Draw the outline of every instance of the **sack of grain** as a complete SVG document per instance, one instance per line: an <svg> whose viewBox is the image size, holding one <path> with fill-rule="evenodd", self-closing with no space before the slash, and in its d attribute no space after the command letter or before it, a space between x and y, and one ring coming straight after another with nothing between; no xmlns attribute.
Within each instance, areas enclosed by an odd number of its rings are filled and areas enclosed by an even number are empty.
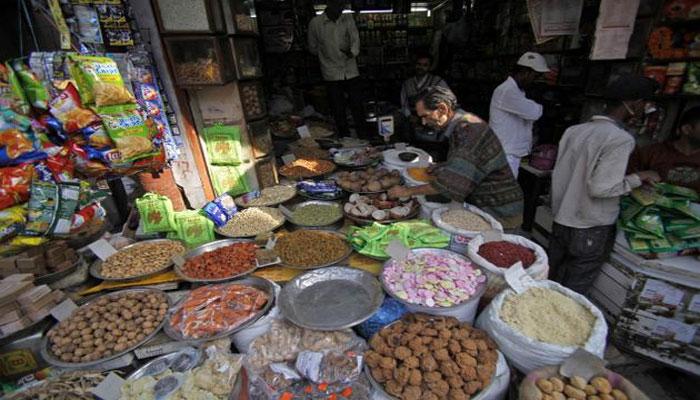
<svg viewBox="0 0 700 400"><path fill-rule="evenodd" d="M604 354L608 328L602 312L584 296L551 281L531 281L525 285L526 291L519 295L512 289L507 289L498 294L477 319L476 326L486 331L497 343L511 365L524 373L549 365L559 365L580 347L600 357ZM543 333L547 337L545 341L526 335L523 331ZM580 343L565 345L553 342L571 342L582 339ZM585 327L588 333L586 338L585 331L580 327Z"/></svg>
<svg viewBox="0 0 700 400"><path fill-rule="evenodd" d="M450 236L450 241L449 250L462 254L467 254L467 244L475 237L485 230L503 231L503 227L497 220L487 213L480 209L472 205L466 203L463 205L446 207L442 207L432 212L432 222Z"/></svg>
<svg viewBox="0 0 700 400"><path fill-rule="evenodd" d="M528 276L536 280L542 280L547 279L549 270L548 259L546 251L539 245L521 236L508 234L494 234L489 233L487 238L484 234L480 234L470 240L467 246L467 256L478 265L484 269L488 278L488 285L486 291L482 297L482 305L487 304L495 296L507 287L504 277L507 268L500 267L487 260L479 254L479 250L482 245L487 242L498 241L504 241L520 245L530 249L534 252L535 258L534 262L529 267L525 265L525 270Z"/></svg>

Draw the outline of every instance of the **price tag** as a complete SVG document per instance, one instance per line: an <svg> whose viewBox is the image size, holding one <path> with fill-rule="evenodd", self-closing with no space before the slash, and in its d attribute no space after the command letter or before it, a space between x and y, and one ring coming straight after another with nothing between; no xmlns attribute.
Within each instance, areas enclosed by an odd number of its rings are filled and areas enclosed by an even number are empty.
<svg viewBox="0 0 700 400"><path fill-rule="evenodd" d="M88 248L99 258L104 261L110 256L116 253L117 251L111 244L104 239L100 239L88 245Z"/></svg>
<svg viewBox="0 0 700 400"><path fill-rule="evenodd" d="M118 400L121 396L121 387L126 381L120 377L113 372L110 372L104 380L96 387L91 390L94 395L103 400Z"/></svg>
<svg viewBox="0 0 700 400"><path fill-rule="evenodd" d="M398 261L403 261L407 259L410 253L410 249L407 248L401 241L397 240L392 240L388 245L384 251L392 258Z"/></svg>
<svg viewBox="0 0 700 400"><path fill-rule="evenodd" d="M69 317L75 309L79 307L70 299L66 299L50 310L50 314L57 320L60 322Z"/></svg>
<svg viewBox="0 0 700 400"><path fill-rule="evenodd" d="M265 249L268 250L273 250L276 244L277 239L275 236L271 236L267 241L267 242L265 245Z"/></svg>
<svg viewBox="0 0 700 400"><path fill-rule="evenodd" d="M260 268L281 263L281 258L277 256L277 255L274 251L270 250L262 249L256 250L256 267Z"/></svg>
<svg viewBox="0 0 700 400"><path fill-rule="evenodd" d="M292 154L286 154L281 156L282 160L285 165L289 164L296 160L295 156Z"/></svg>
<svg viewBox="0 0 700 400"><path fill-rule="evenodd" d="M526 285L532 281L526 274L521 262L518 262L504 271L504 278L508 284L515 292L519 294L523 293L527 289Z"/></svg>
<svg viewBox="0 0 700 400"><path fill-rule="evenodd" d="M311 137L310 131L307 125L303 125L299 127L297 127L297 131L301 139L302 138L307 138Z"/></svg>
<svg viewBox="0 0 700 400"><path fill-rule="evenodd" d="M578 348L571 356L563 362L559 369L560 374L566 377L580 376L581 377L588 381L593 377L603 373L605 368L606 362L595 355L582 348Z"/></svg>
<svg viewBox="0 0 700 400"><path fill-rule="evenodd" d="M186 261L181 255L177 255L173 256L172 260L174 264L181 268L183 267Z"/></svg>
<svg viewBox="0 0 700 400"><path fill-rule="evenodd" d="M397 151L405 151L407 147L407 144L405 143L396 143L394 146Z"/></svg>

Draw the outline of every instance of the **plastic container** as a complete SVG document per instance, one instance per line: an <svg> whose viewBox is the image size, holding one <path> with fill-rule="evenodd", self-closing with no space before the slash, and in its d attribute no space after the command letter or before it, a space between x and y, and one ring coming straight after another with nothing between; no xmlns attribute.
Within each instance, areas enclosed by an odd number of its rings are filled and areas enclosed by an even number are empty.
<svg viewBox="0 0 700 400"><path fill-rule="evenodd" d="M443 207L433 210L431 219L434 225L439 228L450 237L450 244L447 249L460 254L467 254L468 244L472 239L481 233L480 231L469 231L457 228L446 223L442 219L442 215L449 210L458 209L463 209L478 215L485 219L491 225L491 229L497 231L502 232L504 227L494 218L490 215L482 210L472 205L466 203L462 206L453 206Z"/></svg>
<svg viewBox="0 0 700 400"><path fill-rule="evenodd" d="M485 292L488 284L488 276L483 272L487 279L480 285L472 297L466 301L450 307L430 307L408 302L401 299L394 295L392 291L385 285L383 278L380 277L381 282L384 289L390 296L404 305L409 312L420 313L443 316L455 317L461 322L465 322L473 325L476 315L480 299ZM451 254L470 262L468 258L460 254L444 249L421 248L410 250L414 253ZM390 259L383 264L383 269L392 260ZM475 269L481 269L474 263Z"/></svg>
<svg viewBox="0 0 700 400"><path fill-rule="evenodd" d="M390 170L397 170L402 171L409 167L419 166L422 158L430 165L433 161L431 156L428 153L421 149L409 146L404 150L390 149L382 152L383 158L383 165ZM405 152L414 153L418 156L411 161L402 161L399 157L400 154Z"/></svg>

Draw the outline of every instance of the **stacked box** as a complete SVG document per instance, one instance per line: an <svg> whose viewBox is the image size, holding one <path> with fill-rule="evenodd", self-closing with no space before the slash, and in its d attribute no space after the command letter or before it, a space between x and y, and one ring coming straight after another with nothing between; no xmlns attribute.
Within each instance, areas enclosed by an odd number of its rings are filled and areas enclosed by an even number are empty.
<svg viewBox="0 0 700 400"><path fill-rule="evenodd" d="M33 286L33 275L29 273L12 275L0 281L0 337L7 336L47 317L55 306L64 299L65 295L59 290L53 290L45 285Z"/></svg>

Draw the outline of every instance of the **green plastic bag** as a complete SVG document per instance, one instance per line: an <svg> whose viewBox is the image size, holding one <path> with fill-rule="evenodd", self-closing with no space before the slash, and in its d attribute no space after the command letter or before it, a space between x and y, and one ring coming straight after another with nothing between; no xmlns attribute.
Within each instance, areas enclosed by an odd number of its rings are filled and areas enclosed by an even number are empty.
<svg viewBox="0 0 700 400"><path fill-rule="evenodd" d="M198 211L192 210L185 210L187 211L176 212L174 217L177 228L177 233L178 239L182 241L189 249L215 240L214 227L213 222Z"/></svg>
<svg viewBox="0 0 700 400"><path fill-rule="evenodd" d="M674 185L666 183L655 183L655 188L665 195L669 195L681 197L694 201L700 200L700 197L696 191L690 188Z"/></svg>
<svg viewBox="0 0 700 400"><path fill-rule="evenodd" d="M136 206L138 210L140 218L143 223L144 233L168 232L175 231L176 227L174 219L174 212L171 201L168 197L152 193L147 193L140 198L136 199Z"/></svg>
<svg viewBox="0 0 700 400"><path fill-rule="evenodd" d="M647 209L635 218L635 224L637 228L643 231L653 235L659 238L664 238L664 229L662 220L660 216L656 213L654 209Z"/></svg>
<svg viewBox="0 0 700 400"><path fill-rule="evenodd" d="M158 148L154 147L151 132L147 127L146 123L135 104L125 104L100 107L96 110L97 114L102 118L103 124L109 136L115 144L120 154L120 162L127 162L157 154Z"/></svg>
<svg viewBox="0 0 700 400"><path fill-rule="evenodd" d="M240 126L236 125L228 125L218 124L213 126L204 128L203 133L203 137L206 145L209 162L213 165L226 165L233 166L241 164L241 143Z"/></svg>
<svg viewBox="0 0 700 400"><path fill-rule="evenodd" d="M249 192L250 190L247 180L244 175L240 173L238 167L232 166L217 166L211 165L209 168L215 193L217 197L225 193L227 193L234 197L240 194Z"/></svg>

